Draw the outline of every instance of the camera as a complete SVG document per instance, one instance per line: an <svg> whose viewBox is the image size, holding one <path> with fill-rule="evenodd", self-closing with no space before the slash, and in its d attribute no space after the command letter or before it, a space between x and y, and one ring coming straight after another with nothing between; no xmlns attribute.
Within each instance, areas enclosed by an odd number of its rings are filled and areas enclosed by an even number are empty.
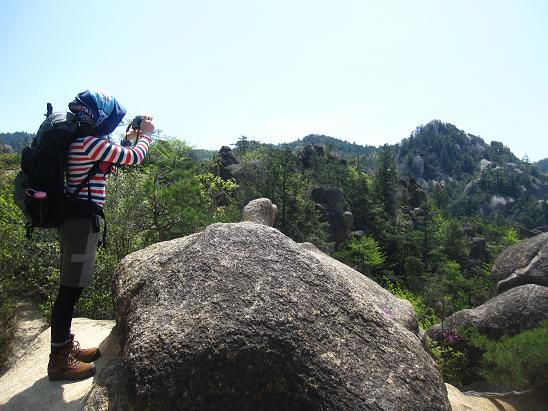
<svg viewBox="0 0 548 411"><path fill-rule="evenodd" d="M140 115L134 118L131 123L131 128L134 130L140 129L141 123L144 118L144 116Z"/></svg>

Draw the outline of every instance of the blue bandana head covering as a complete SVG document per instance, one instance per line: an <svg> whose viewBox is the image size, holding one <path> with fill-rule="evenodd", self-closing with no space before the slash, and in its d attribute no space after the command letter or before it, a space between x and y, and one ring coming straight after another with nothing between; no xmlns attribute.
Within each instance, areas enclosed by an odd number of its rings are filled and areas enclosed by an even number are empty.
<svg viewBox="0 0 548 411"><path fill-rule="evenodd" d="M80 93L76 97L68 106L70 111L76 115L79 121L87 123L95 127L99 136L104 136L113 132L126 114L126 110L122 107L112 95L106 91L99 89L91 89Z"/></svg>

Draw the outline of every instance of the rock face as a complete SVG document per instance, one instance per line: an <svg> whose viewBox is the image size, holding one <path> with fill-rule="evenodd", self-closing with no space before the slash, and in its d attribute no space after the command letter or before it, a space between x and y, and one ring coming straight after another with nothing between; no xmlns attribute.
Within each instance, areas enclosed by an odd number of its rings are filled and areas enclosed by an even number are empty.
<svg viewBox="0 0 548 411"><path fill-rule="evenodd" d="M233 153L229 146L224 146L219 150L218 159L219 169L220 175L224 180L228 180L232 178L236 178L238 171L242 168L238 160Z"/></svg>
<svg viewBox="0 0 548 411"><path fill-rule="evenodd" d="M272 203L270 199L264 198L253 200L247 204L244 208L242 216L242 221L248 221L266 225L269 226L273 226L274 224L277 212L277 206Z"/></svg>
<svg viewBox="0 0 548 411"><path fill-rule="evenodd" d="M423 177L424 173L424 162L423 158L419 155L415 155L417 156L413 157L412 164L412 172L419 178Z"/></svg>
<svg viewBox="0 0 548 411"><path fill-rule="evenodd" d="M11 146L7 144L2 144L4 143L0 142L0 154L14 154L15 152Z"/></svg>
<svg viewBox="0 0 548 411"><path fill-rule="evenodd" d="M499 293L503 292L513 287L525 284L536 284L548 286L548 233L545 233L525 240L506 249L496 260L492 269L492 277L498 282L497 289Z"/></svg>
<svg viewBox="0 0 548 411"><path fill-rule="evenodd" d="M487 247L487 243L484 237L474 237L471 241L470 247L469 258L472 260L482 262L487 262L489 259L489 253Z"/></svg>
<svg viewBox="0 0 548 411"><path fill-rule="evenodd" d="M406 199L408 204L413 208L419 208L425 202L427 197L425 192L422 188L420 184L418 184L414 178L410 178L408 182L402 179L400 180L400 184L404 187L407 193Z"/></svg>
<svg viewBox="0 0 548 411"><path fill-rule="evenodd" d="M235 224L214 224L202 232L183 238L156 244L125 257L117 269L114 289L116 317L120 335L122 363L126 371L129 391L126 408L152 409L271 410L298 409L381 410L394 409L449 410L446 388L431 358L422 348L417 335L417 319L410 304L394 297L366 277L322 253L309 244L301 246L271 227L248 222Z"/></svg>
<svg viewBox="0 0 548 411"><path fill-rule="evenodd" d="M314 163L314 156L321 157L325 157L324 149L322 145L313 144L308 144L301 149L298 155L300 161L303 165L304 168L308 169L313 167Z"/></svg>
<svg viewBox="0 0 548 411"><path fill-rule="evenodd" d="M480 306L473 309L467 309L456 312L447 318L444 323L444 330L456 330L460 327L476 327L480 333L492 338L499 338L504 335L515 335L524 330L536 327L539 323L548 318L548 287L530 284L521 286L511 289ZM442 339L442 329L441 324L436 324L428 330L429 336L435 339Z"/></svg>
<svg viewBox="0 0 548 411"><path fill-rule="evenodd" d="M311 198L321 209L325 220L328 224L329 239L337 244L342 244L346 239L350 237L354 219L353 215L348 204L345 199L344 193L339 187L322 186L313 189L311 193Z"/></svg>

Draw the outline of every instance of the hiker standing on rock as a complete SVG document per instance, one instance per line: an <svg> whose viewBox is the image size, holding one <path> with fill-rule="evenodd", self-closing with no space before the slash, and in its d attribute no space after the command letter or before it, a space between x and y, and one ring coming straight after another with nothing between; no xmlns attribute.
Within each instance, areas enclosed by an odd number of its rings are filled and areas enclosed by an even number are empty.
<svg viewBox="0 0 548 411"><path fill-rule="evenodd" d="M95 268L96 250L99 243L100 216L104 216L103 211L106 195L105 188L106 176L114 165L134 165L142 162L149 149L154 126L151 121L152 117L140 116L140 124L126 136L126 140L136 138L134 147L125 147L111 143L106 137L117 128L127 111L106 91L95 89L80 93L69 105L69 109L77 118L80 125L78 137L71 142L67 151L65 192L68 198L66 216L58 229L58 233L61 249L61 266L60 285L57 297L52 309L51 320L51 352L48 365L48 375L50 380L59 380L63 379L76 380L88 378L95 373L95 367L93 363L100 355L98 347L82 349L70 330L74 308L84 288L90 284Z"/></svg>

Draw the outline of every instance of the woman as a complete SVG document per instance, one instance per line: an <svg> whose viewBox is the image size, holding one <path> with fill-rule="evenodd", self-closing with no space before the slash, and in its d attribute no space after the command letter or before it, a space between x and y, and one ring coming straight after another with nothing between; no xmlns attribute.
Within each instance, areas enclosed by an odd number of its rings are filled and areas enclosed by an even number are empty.
<svg viewBox="0 0 548 411"><path fill-rule="evenodd" d="M69 105L70 111L76 115L81 125L80 130L85 130L71 143L67 153L66 192L71 198L67 217L57 231L61 247L61 266L60 287L51 313L51 352L48 365L48 374L50 381L63 379L74 380L85 379L95 374L95 367L92 362L100 356L99 348L81 348L70 331L74 308L84 288L90 284L95 268L96 251L99 241L99 220L106 197L106 176L113 165L132 165L141 163L149 149L154 126L151 121L152 117L143 117L138 134L135 130L127 138L139 137L134 147L124 147L111 143L106 137L116 129L127 111L108 92L98 89L83 91Z"/></svg>

